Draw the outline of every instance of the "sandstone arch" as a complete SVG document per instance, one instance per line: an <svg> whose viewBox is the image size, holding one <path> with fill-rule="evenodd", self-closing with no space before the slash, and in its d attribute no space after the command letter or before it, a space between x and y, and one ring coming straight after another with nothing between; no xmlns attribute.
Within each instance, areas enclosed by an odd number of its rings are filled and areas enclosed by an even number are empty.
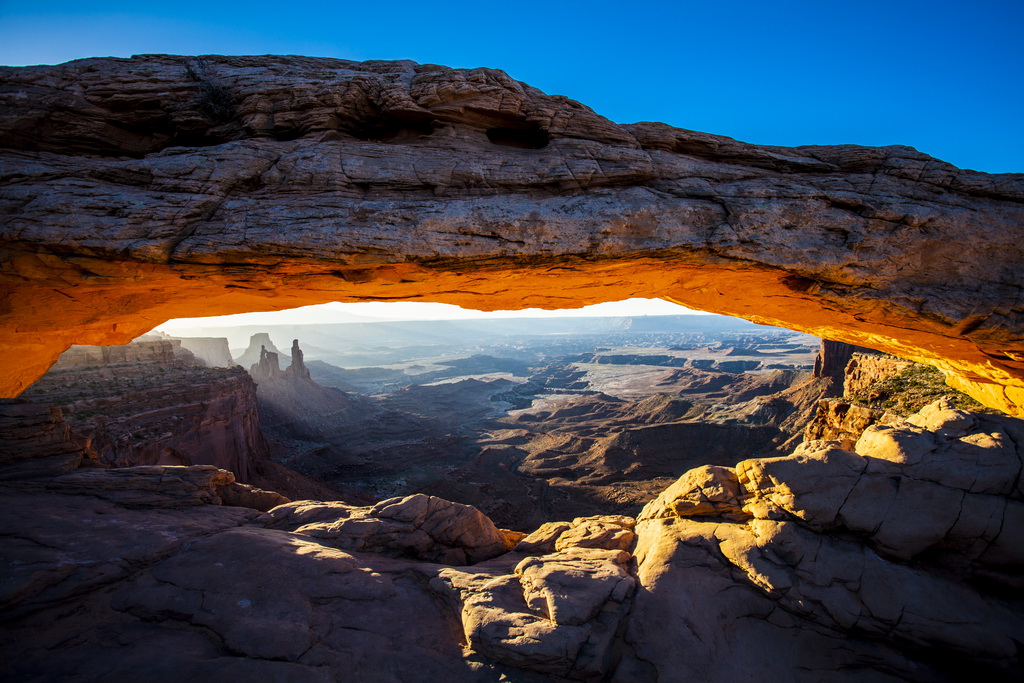
<svg viewBox="0 0 1024 683"><path fill-rule="evenodd" d="M414 299L450 302L483 309L575 306L636 296L655 297L872 347L941 366L952 382L991 406L1024 416L1024 175L966 172L905 147L762 147L654 123L616 125L566 97L549 96L490 69L456 70L407 62L353 62L295 57L211 57L200 59L160 55L120 59L88 59L52 67L0 68L0 250L2 395L18 395L71 343L120 344L168 318L275 309L333 300Z"/></svg>

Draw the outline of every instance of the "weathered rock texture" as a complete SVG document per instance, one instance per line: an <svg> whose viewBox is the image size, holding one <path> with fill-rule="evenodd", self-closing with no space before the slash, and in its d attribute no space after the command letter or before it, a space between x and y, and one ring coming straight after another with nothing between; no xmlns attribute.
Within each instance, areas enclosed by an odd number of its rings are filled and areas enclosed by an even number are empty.
<svg viewBox="0 0 1024 683"><path fill-rule="evenodd" d="M898 374L914 364L904 359L873 355L851 354L842 383L842 396L848 399L866 392L870 392L872 386L883 380Z"/></svg>
<svg viewBox="0 0 1024 683"><path fill-rule="evenodd" d="M558 681L904 681L1019 680L1024 558L1023 421L968 413L937 403L892 426L868 426L852 452L823 441L807 442L789 457L749 459L733 467L704 466L688 472L645 508L638 521L608 514L546 524L529 535L504 532L473 508L420 494L367 507L308 501L290 503L234 482L231 473L209 466L44 471L0 484L6 508L0 519L0 675L6 680L187 680ZM23 440L16 425L0 421L0 444ZM46 431L39 454L45 461L55 440Z"/></svg>
<svg viewBox="0 0 1024 683"><path fill-rule="evenodd" d="M807 442L791 456L743 461L734 468L708 467L692 470L645 508L636 526L639 591L625 639L634 649L624 660L615 681L658 679L668 670L677 680L741 680L770 661L793 680L960 680L973 676L1015 679L1020 675L1018 651L1024 620L1018 604L1024 556L1021 421L966 413L937 402L895 426L869 426L851 451L836 448L835 442Z"/></svg>
<svg viewBox="0 0 1024 683"><path fill-rule="evenodd" d="M269 514L272 520L267 526L319 539L325 544L344 550L377 552L394 556L416 557L427 561L458 565L472 564L501 555L514 545L510 539L485 516L473 507L422 494L400 498L389 499L367 508L349 506L342 503L316 503L306 501L278 507ZM522 534L511 532L517 540Z"/></svg>
<svg viewBox="0 0 1024 683"><path fill-rule="evenodd" d="M243 481L252 483L263 474L270 457L258 416L256 388L250 376L241 368L213 369L197 364L191 352L184 351L188 358L181 358L178 340L160 341L136 341L120 347L77 346L62 354L56 365L24 395L37 402L65 406L65 417L77 434L90 439L101 463L112 466L208 464L234 472Z"/></svg>
<svg viewBox="0 0 1024 683"><path fill-rule="evenodd" d="M825 394L826 397L838 397L843 395L847 367L854 354L858 352L870 352L870 350L844 343L823 339L814 365L813 374L815 378L826 379L830 382Z"/></svg>
<svg viewBox="0 0 1024 683"><path fill-rule="evenodd" d="M954 373L951 380L988 404L1019 413L1024 405L1024 176L967 172L905 147L761 147L654 123L616 125L570 99L545 94L492 69L457 70L408 62L354 62L296 57L208 57L142 56L0 70L0 213L3 217L3 355L20 359L0 370L3 392L17 395L71 343L119 344L169 318L274 309L333 300L428 299L480 308L565 307L636 296L663 297L697 308L784 326L929 362Z"/></svg>
<svg viewBox="0 0 1024 683"><path fill-rule="evenodd" d="M197 362L192 353L177 346L178 339L155 342L135 342L119 347L73 347L22 396L42 405L0 406L0 422L9 410L8 424L18 426L0 434L21 434L30 441L22 445L16 440L10 451L19 464L0 469L0 479L15 477L21 467L27 474L45 466L38 453L52 448L71 450L84 447L88 452L87 464L116 467L152 465L212 465L232 472L241 482L282 492L291 497L333 499L341 494L321 482L307 478L271 459L272 451L263 431L257 405L257 387L243 368L211 368ZM66 439L67 443L43 444L42 439ZM61 471L62 461L59 457L51 463ZM65 463L72 468L77 464L73 458Z"/></svg>
<svg viewBox="0 0 1024 683"><path fill-rule="evenodd" d="M803 437L805 441L822 440L838 442L841 448L850 450L866 428L888 416L886 412L852 404L836 399L820 401L813 419L804 428Z"/></svg>
<svg viewBox="0 0 1024 683"><path fill-rule="evenodd" d="M96 458L87 441L72 434L69 426L63 418L60 408L40 405L0 401L0 481L45 476L53 476L76 470L85 461Z"/></svg>
<svg viewBox="0 0 1024 683"><path fill-rule="evenodd" d="M134 343L116 346L75 345L63 352L54 364L54 368L58 370L106 365L113 365L139 363L173 363L180 358L185 357L189 360L194 360L194 356L189 352L182 352L179 340L160 340L158 341L138 341Z"/></svg>

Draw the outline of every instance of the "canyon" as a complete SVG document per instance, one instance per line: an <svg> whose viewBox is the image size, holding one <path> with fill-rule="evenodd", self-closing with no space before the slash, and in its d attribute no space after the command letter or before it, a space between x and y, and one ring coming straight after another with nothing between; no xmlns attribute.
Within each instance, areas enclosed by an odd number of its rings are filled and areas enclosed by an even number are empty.
<svg viewBox="0 0 1024 683"><path fill-rule="evenodd" d="M238 483L231 472L209 465L106 467L88 442L70 431L59 410L32 403L0 404L0 488L12 506L2 525L4 557L15 559L0 575L4 598L3 675L17 680L201 680L247 676L273 680L330 681L353 677L377 680L512 680L533 681L734 680L755 674L762 680L1017 680L1024 616L1019 609L1024 513L1024 421L955 409L947 396L905 417L826 398L791 454L696 466L654 494L635 515L599 514L550 520L527 533L502 528L474 507L419 492L374 502L297 500ZM875 372L876 385L902 374L882 357L851 355L847 374L853 393ZM304 371L280 371L265 350L253 373L270 383L312 384ZM614 409L603 416L614 430L619 403L599 394L579 394ZM574 417L571 404L552 424ZM297 352L288 367L304 368Z"/></svg>
<svg viewBox="0 0 1024 683"><path fill-rule="evenodd" d="M10 361L1 370L0 487L8 504L2 527L0 676L14 680L486 680L929 681L1022 680L1024 534L1024 320L1024 175L964 171L905 147L765 147L653 123L617 125L567 98L547 95L496 70L307 58L144 55L0 70L0 349ZM298 470L303 441L327 444L345 425L377 414L350 391L373 386L379 408L395 416L432 403L439 419L459 401L445 375L517 368L477 356L411 373L306 361L296 341L287 360L263 343L251 368L223 368L225 344L156 338L116 348L169 318L283 308L327 301L406 299L457 303L481 309L572 306L639 296L657 297L825 338L814 372L762 366L764 348L722 347L709 358L674 348L578 349L576 359L529 370L535 394L493 378L456 381L478 403L497 397L509 413L480 432L481 455L425 488L375 500ZM533 477L596 489L615 486L629 509L539 510L521 529L505 528L524 511L499 505L497 480L481 483L482 473L507 472L512 461ZM153 427L137 421L132 391L153 404ZM942 379L989 408L934 393ZM89 398L75 382L106 389L106 399ZM673 442L703 445L689 460ZM274 447L287 452L287 464L267 457ZM650 460L628 459L654 442Z"/></svg>
<svg viewBox="0 0 1024 683"><path fill-rule="evenodd" d="M799 432L822 394L810 371L818 341L804 335L706 316L655 316L617 319L479 321L454 327L444 322L361 324L354 330L312 325L270 330L276 340L307 333L321 348L335 343L346 351L328 352L307 364L295 339L288 369L268 351L270 370L254 365L263 426L281 447L280 462L307 475L377 499L423 492L476 507L502 526L526 532L553 518L611 513L634 514L690 464L731 464L750 455L771 453ZM325 361L343 362L353 354L365 362L376 358L385 364L345 369ZM245 355L271 339L267 334L254 334ZM791 388L801 398L791 403L778 393ZM376 345L372 352L358 343L363 334ZM402 352L413 355L403 363L392 362Z"/></svg>

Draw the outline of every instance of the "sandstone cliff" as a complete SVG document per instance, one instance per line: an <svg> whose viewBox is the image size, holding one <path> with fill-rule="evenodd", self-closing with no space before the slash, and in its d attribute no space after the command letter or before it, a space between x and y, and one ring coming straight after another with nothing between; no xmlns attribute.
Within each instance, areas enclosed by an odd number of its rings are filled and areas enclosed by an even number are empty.
<svg viewBox="0 0 1024 683"><path fill-rule="evenodd" d="M1017 412L1024 403L1024 276L1024 177L964 171L905 147L762 147L654 123L616 125L574 101L544 94L493 69L456 70L407 62L355 62L297 57L184 57L149 55L126 59L91 59L55 66L0 69L0 162L5 182L0 197L4 246L2 354L23 361L0 369L5 393L21 392L71 343L120 343L168 318L281 308L330 300L431 299L486 309L571 306L636 296L666 297L696 308L745 317L940 365L955 383L994 407Z"/></svg>
<svg viewBox="0 0 1024 683"><path fill-rule="evenodd" d="M937 400L949 402L952 407L970 410L985 410L982 406L967 396L945 385L942 376L934 368L903 359L871 353L866 354L853 347L841 348L845 345L825 342L814 370L830 365L824 358L827 344L831 345L833 358L848 358L844 372L838 375L838 383L833 378L826 396L842 395L842 399L821 400L808 423L806 416L802 436L805 441L822 440L836 441L845 449L851 449L866 429L873 424L893 424Z"/></svg>
<svg viewBox="0 0 1024 683"><path fill-rule="evenodd" d="M121 347L74 348L59 360L53 370L36 383L26 395L37 402L62 405L74 431L90 439L100 461L111 466L208 464L234 472L241 481L249 481L262 471L262 464L269 459L256 408L256 392L252 381L242 369L209 369L176 359L171 353L172 342L137 342ZM149 353L155 348L166 351L160 356Z"/></svg>
<svg viewBox="0 0 1024 683"><path fill-rule="evenodd" d="M177 340L137 341L122 347L75 347L63 354L56 365L24 394L37 403L62 406L63 414L75 434L87 440L98 463L110 467L128 467L146 465L209 465L229 471L241 482L271 488L290 494L333 499L339 493L325 485L307 479L273 462L258 414L256 385L242 368L210 368L196 363L190 352L183 356Z"/></svg>
<svg viewBox="0 0 1024 683"><path fill-rule="evenodd" d="M102 346L76 345L63 352L53 366L56 370L125 364L145 363L174 364L180 359L187 361L195 360L190 352L183 352L179 340L141 340L134 343L117 346Z"/></svg>
<svg viewBox="0 0 1024 683"><path fill-rule="evenodd" d="M813 377L826 379L830 382L825 395L829 397L838 397L843 396L848 364L855 353L863 353L874 354L870 350L844 343L827 340L822 340L821 346L815 362Z"/></svg>
<svg viewBox="0 0 1024 683"><path fill-rule="evenodd" d="M187 350L210 367L232 367L236 365L230 353L227 338L189 338L181 337L175 339L180 342L182 348Z"/></svg>
<svg viewBox="0 0 1024 683"><path fill-rule="evenodd" d="M877 384L904 371L913 365L912 361L899 358L880 356L866 356L862 354L851 354L848 363L845 368L842 385L842 396L847 399L857 396L867 397Z"/></svg>

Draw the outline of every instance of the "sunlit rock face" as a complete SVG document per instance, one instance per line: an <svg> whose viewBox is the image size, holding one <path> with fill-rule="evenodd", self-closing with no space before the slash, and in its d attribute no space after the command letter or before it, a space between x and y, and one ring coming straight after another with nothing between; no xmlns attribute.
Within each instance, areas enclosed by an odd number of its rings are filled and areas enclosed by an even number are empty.
<svg viewBox="0 0 1024 683"><path fill-rule="evenodd" d="M2 352L0 386L5 395L17 395L71 343L120 344L168 318L275 309L334 300L414 299L440 301L478 308L570 307L632 297L663 297L700 309L779 325L940 365L955 384L991 406L1024 415L1024 175L967 172L906 147L762 147L654 123L616 125L570 99L544 94L493 69L457 70L408 62L354 62L296 57L160 57L88 59L57 66L0 69L0 168Z"/></svg>

